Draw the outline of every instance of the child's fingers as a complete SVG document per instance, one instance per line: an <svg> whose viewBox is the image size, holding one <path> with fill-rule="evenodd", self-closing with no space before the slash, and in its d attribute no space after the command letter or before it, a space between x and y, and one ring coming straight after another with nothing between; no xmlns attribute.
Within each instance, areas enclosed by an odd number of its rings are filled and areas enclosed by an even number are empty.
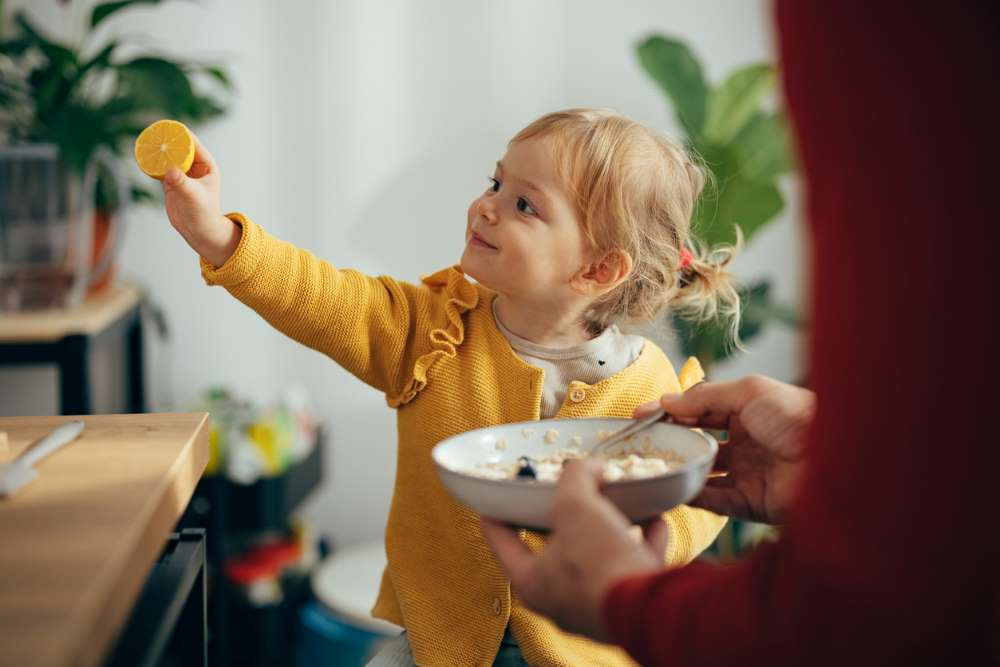
<svg viewBox="0 0 1000 667"><path fill-rule="evenodd" d="M186 186L187 176L179 169L175 167L169 169L162 180L163 193L166 195L178 190L182 190Z"/></svg>
<svg viewBox="0 0 1000 667"><path fill-rule="evenodd" d="M194 160L186 175L192 178L200 178L218 170L214 158L208 150L192 131L192 136L194 140L196 149Z"/></svg>

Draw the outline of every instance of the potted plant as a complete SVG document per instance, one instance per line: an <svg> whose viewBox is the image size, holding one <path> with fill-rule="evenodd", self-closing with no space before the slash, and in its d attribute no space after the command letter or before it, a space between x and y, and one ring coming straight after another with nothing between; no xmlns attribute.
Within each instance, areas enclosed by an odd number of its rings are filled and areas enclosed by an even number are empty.
<svg viewBox="0 0 1000 667"><path fill-rule="evenodd" d="M693 229L698 239L709 247L737 242L737 226L746 243L784 209L784 202L777 180L794 169L789 148L789 135L783 111L766 109L775 87L775 72L771 65L760 63L742 67L732 72L716 87L706 82L700 62L682 41L655 34L637 46L638 58L643 68L669 98L689 149L702 158L714 177L697 204L693 221ZM736 351L728 339L728 326L718 321L695 324L676 316L670 316L685 355L697 356L705 368L730 357ZM773 302L770 296L771 281L762 280L739 288L744 311L739 333L743 343L752 340L770 320L797 327L799 319L794 310Z"/></svg>
<svg viewBox="0 0 1000 667"><path fill-rule="evenodd" d="M214 63L175 59L166 55L147 52L135 55L135 40L127 37L98 41L96 29L110 18L139 5L157 5L161 0L121 0L95 5L79 41L67 44L45 34L23 11L7 18L0 0L0 145L54 144L68 172L80 177L96 154L103 152L119 158L129 155L134 138L150 121L167 116L194 125L224 114L232 84L226 70ZM119 205L109 170L103 167L96 172L94 237L91 246L91 264L102 254L109 235L109 212ZM139 202L155 199L157 190L146 183L129 182L126 199ZM126 44L132 47L128 58L119 55Z"/></svg>
<svg viewBox="0 0 1000 667"><path fill-rule="evenodd" d="M689 149L702 158L714 177L696 206L692 224L697 238L709 247L735 244L740 233L746 243L784 209L784 202L777 179L793 171L788 128L782 110L765 108L775 89L775 68L762 62L734 70L716 87L706 82L701 65L686 43L657 34L642 41L637 48L640 64L671 101ZM697 356L707 372L713 364L729 359L735 352L726 323L717 320L696 324L671 314L671 321L685 355ZM773 302L770 295L771 281L763 280L739 287L743 311L738 335L744 344L756 337L770 320L795 327L801 322L795 310ZM767 525L731 520L707 553L728 560L760 541L774 538L777 530Z"/></svg>

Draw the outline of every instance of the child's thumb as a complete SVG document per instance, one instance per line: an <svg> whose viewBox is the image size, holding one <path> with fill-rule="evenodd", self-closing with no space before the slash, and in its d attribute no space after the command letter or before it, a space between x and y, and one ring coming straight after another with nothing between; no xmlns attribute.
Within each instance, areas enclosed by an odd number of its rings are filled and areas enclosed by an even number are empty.
<svg viewBox="0 0 1000 667"><path fill-rule="evenodd" d="M183 191L188 185L188 177L179 169L175 167L168 170L162 181L164 194L177 190Z"/></svg>

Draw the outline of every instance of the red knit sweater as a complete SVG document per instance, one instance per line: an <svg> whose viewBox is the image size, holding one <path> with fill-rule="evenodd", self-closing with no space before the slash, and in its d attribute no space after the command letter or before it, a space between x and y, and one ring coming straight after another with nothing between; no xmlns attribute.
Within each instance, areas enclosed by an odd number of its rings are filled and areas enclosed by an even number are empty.
<svg viewBox="0 0 1000 667"><path fill-rule="evenodd" d="M990 235L1000 223L997 211L1000 107L1000 23L995 2L888 2L779 0L777 10L784 84L806 181L812 236L812 274L809 377L818 395L819 409L807 443L807 464L791 516L778 543L762 547L740 564L717 567L702 564L618 583L606 600L604 613L614 638L643 664L675 666L969 664L999 664L1000 460L993 440L1000 403L986 395L999 377L997 339L992 323L998 254Z"/></svg>

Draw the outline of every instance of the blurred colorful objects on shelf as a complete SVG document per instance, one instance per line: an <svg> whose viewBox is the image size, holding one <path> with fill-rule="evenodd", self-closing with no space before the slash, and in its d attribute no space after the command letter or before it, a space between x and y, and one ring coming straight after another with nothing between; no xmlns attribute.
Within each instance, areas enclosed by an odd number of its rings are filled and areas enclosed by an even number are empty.
<svg viewBox="0 0 1000 667"><path fill-rule="evenodd" d="M318 539L311 524L301 519L293 519L289 531L283 534L268 534L246 548L242 552L227 559L224 565L225 577L239 590L245 602L257 607L279 604L284 598L286 589L308 575L319 560L319 550Z"/></svg>
<svg viewBox="0 0 1000 667"><path fill-rule="evenodd" d="M317 423L306 392L300 388L291 388L284 391L278 401L269 406L257 406L224 387L215 387L206 391L198 401L197 407L209 412L211 420L209 439L210 459L205 473L211 475L223 475L240 484L251 484L261 478L280 475L292 465L308 456L316 445Z"/></svg>

